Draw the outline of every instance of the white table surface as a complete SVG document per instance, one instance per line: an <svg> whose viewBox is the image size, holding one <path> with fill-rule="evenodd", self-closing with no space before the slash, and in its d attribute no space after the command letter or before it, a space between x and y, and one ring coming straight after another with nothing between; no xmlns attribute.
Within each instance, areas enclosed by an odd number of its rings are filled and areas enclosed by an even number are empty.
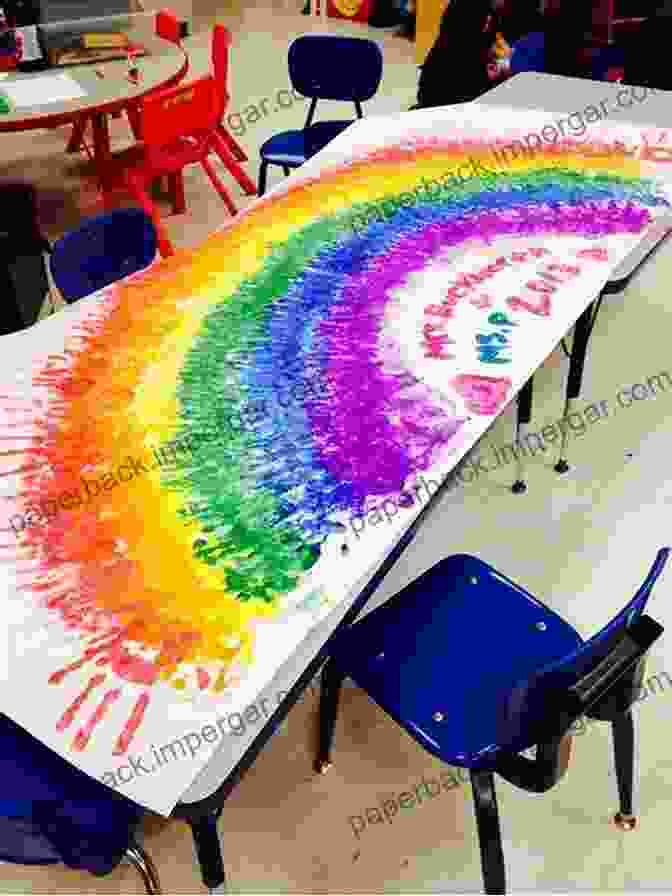
<svg viewBox="0 0 672 896"><path fill-rule="evenodd" d="M672 92L635 87L620 83L596 81L534 72L521 72L502 82L479 98L478 105L513 107L523 109L544 109L549 115L549 124L578 113L583 116L589 106L609 112L604 121L621 121L659 128L672 128ZM619 281L629 276L672 230L672 218L655 223L635 250L612 274L610 281ZM571 127L565 127L571 133Z"/></svg>
<svg viewBox="0 0 672 896"><path fill-rule="evenodd" d="M415 519L420 509L409 511L404 520L388 527L367 542L367 566L359 564L364 571L350 589L350 597L345 599L305 637L272 679L260 690L255 692L254 702L260 703L265 699L275 708L278 692L289 690L303 672L350 607L354 598ZM400 122L411 125L415 134L432 136L437 118L464 120L465 111L424 110L405 114L395 119L369 119L357 124L355 141L351 131L344 133L290 178L276 187L273 193L279 195L296 182L316 176L323 170L373 145L393 145L399 142ZM5 385L24 369L26 377L35 361L61 349L72 320L85 318L96 296L75 304L67 311L14 335L3 337L0 359L0 379ZM206 764L181 795L181 802L190 803L211 795L238 763L261 730L261 725L249 725L241 737L221 739ZM509 371L513 381L512 397L544 359L587 304L579 294L558 311L553 330L526 348L525 370ZM493 417L475 419L463 427L464 441L470 446L491 426ZM449 470L433 470L426 475L445 475ZM1 571L3 580L8 576L6 565ZM11 588L11 578L2 583ZM465 452L460 451L455 460Z"/></svg>

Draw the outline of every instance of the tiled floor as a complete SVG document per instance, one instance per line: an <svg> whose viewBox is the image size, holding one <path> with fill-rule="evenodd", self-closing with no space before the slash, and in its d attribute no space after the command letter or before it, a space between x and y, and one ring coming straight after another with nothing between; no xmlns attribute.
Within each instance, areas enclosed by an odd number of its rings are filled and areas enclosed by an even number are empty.
<svg viewBox="0 0 672 896"><path fill-rule="evenodd" d="M541 455L530 465L528 494L515 497L509 492L510 466L448 497L390 577L378 600L389 596L439 558L461 550L479 554L567 616L584 633L595 631L633 592L661 544L672 542L672 470L672 387L626 409L617 408L616 391L672 368L669 352L672 313L668 285L672 277L672 245L662 249L624 295L606 301L593 338L584 391L586 402L608 400L610 415L571 443L572 473L560 478L551 469L555 458ZM315 729L315 695L307 694L227 803L220 825L232 892L304 893L421 892L478 892L482 886L469 789L457 786L396 815L389 823L362 823L369 810L439 774L439 766L356 690L348 690L338 731L334 769L322 778L310 772ZM672 738L672 688L663 674L637 709L640 729L640 828L624 835L609 822L617 799L607 727L597 723L575 740L573 760L566 778L549 795L532 797L501 783L498 790L511 890L541 891L671 889L672 859L667 841L672 793L672 760L666 755ZM289 39L310 24L287 6L230 7L192 10L197 32L188 41L194 73L208 66L208 27L218 19L228 24L235 34L232 111L242 111L288 86L286 52ZM77 162L62 156L62 133L2 136L0 168L31 177L45 194L45 216L51 236L74 225L88 205ZM58 868L34 869L5 865L0 868L1 892L100 893L142 892L133 871L123 866L101 881ZM159 868L165 893L203 892L193 865L190 834L183 824L150 819L145 841ZM387 33L375 33L384 42L385 74L380 96L370 103L370 112L384 113L406 109L413 99L415 82L412 45ZM186 179L190 215L167 220L171 235L179 245L192 246L227 218L204 175L196 171ZM535 429L559 419L566 362L557 350L536 377ZM241 139L253 160L261 142L274 131L300 125L305 110L297 103L250 124ZM672 574L665 575L655 593L650 612L672 631ZM649 674L672 669L672 633L654 649ZM498 444L510 440L511 412L500 419L484 441ZM478 663L478 632L474 632L474 662ZM340 26L359 35L360 26Z"/></svg>

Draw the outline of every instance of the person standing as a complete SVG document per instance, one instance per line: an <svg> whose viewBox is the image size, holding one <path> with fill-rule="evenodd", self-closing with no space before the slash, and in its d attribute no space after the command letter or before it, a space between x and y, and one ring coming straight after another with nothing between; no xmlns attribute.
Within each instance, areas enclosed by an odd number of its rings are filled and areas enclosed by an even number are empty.
<svg viewBox="0 0 672 896"><path fill-rule="evenodd" d="M451 0L442 17L439 34L422 67L419 83L416 108L426 108L468 102L477 98L491 87L493 79L497 77L494 61L497 34L493 0Z"/></svg>

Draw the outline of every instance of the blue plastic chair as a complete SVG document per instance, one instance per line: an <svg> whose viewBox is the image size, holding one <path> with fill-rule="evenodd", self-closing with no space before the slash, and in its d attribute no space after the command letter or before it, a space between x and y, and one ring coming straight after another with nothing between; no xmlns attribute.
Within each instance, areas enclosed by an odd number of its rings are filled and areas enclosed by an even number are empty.
<svg viewBox="0 0 672 896"><path fill-rule="evenodd" d="M626 830L637 823L632 808L634 733L630 709L642 686L646 653L664 629L643 612L650 593L667 560L670 548L660 549L648 576L633 599L596 635L584 642L574 628L533 596L475 557L459 554L442 560L385 604L337 637L323 671L320 704L320 742L316 771L323 772L329 768L341 684L346 675L352 678L373 700L429 752L453 766L469 768L479 837L485 893L504 893L506 880L494 783L495 772L522 789L541 794L552 787L565 772L571 751L570 726L583 715L611 722L621 808L614 821ZM519 754L536 746L534 760Z"/></svg>
<svg viewBox="0 0 672 896"><path fill-rule="evenodd" d="M147 893L160 893L159 879L152 861L136 841L134 835L144 812L142 808L76 768L5 716L0 716L0 860L24 865L64 864L73 869L85 870L96 876L107 875L125 858L140 872Z"/></svg>
<svg viewBox="0 0 672 896"><path fill-rule="evenodd" d="M510 71L511 75L529 71L540 72L545 72L545 35L543 31L529 33L512 44L512 52L510 60Z"/></svg>
<svg viewBox="0 0 672 896"><path fill-rule="evenodd" d="M157 237L154 224L142 209L127 208L115 210L107 214L88 219L76 230L69 233L54 244L50 260L50 267L53 278L65 301L71 303L146 267L155 259L157 251Z"/></svg>
<svg viewBox="0 0 672 896"><path fill-rule="evenodd" d="M266 189L268 165L282 166L285 176L318 152L351 124L352 120L313 123L318 99L353 102L359 119L363 117L361 104L375 95L382 79L383 57L378 44L368 39L326 35L305 35L294 40L290 46L288 58L290 79L294 89L311 101L304 128L276 134L264 143L260 150L261 162L257 195L263 195Z"/></svg>

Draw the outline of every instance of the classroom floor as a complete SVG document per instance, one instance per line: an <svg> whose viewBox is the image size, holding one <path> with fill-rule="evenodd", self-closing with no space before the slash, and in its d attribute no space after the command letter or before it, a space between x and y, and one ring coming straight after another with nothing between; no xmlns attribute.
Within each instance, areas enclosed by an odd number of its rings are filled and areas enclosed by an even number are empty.
<svg viewBox="0 0 672 896"><path fill-rule="evenodd" d="M376 602L384 600L444 555L464 551L478 554L551 605L586 634L596 631L633 593L661 545L672 542L672 469L672 385L662 377L645 398L624 409L617 406L617 391L670 371L672 244L670 240L623 295L606 300L594 334L584 389L585 402L608 401L609 415L570 442L571 472L562 478L553 472L554 457L539 454L530 465L528 494L513 497L508 488L514 471L509 466L446 497L390 577ZM333 770L322 778L311 773L317 703L313 692L306 695L226 804L220 825L231 892L284 893L480 892L479 856L469 787L455 786L379 822L381 804L438 777L442 768L359 692L348 687L341 713ZM653 595L651 614L670 628L651 656L647 697L636 706L640 737L639 829L623 834L610 821L616 806L616 785L607 726L597 722L576 738L567 777L547 795L534 796L497 784L510 891L650 890L672 887L668 800L672 801L672 760L666 753L672 738L672 673L672 633L672 573L666 573ZM253 161L247 167L256 180L256 149L272 132L301 125L305 106L276 107L277 91L287 87L286 49L290 37L321 26L298 15L299 5L245 8L231 0L228 5L177 9L193 18L195 34L188 42L194 74L208 67L208 27L221 20L234 32L231 111L242 111L266 98L268 113L239 136ZM62 131L1 136L0 172L30 177L44 195L43 214L50 237L75 225L80 215L91 213L93 194L81 188L82 163L62 153L65 137ZM123 865L104 880L58 868L0 867L0 893L141 893L136 873ZM146 845L157 864L165 893L204 893L193 863L190 832L183 824L150 817L146 825ZM387 32L373 32L384 44L385 68L381 93L366 108L374 114L395 113L413 103L416 79L412 44ZM220 201L201 170L187 174L188 215L167 219L170 235L178 245L193 246L227 219ZM536 376L535 430L560 419L566 363L558 348ZM484 440L485 446L511 442L512 411L505 413ZM367 28L329 23L342 31L361 35ZM474 640L474 663L478 662L478 631L469 634ZM126 135L123 122L114 126L120 140Z"/></svg>

